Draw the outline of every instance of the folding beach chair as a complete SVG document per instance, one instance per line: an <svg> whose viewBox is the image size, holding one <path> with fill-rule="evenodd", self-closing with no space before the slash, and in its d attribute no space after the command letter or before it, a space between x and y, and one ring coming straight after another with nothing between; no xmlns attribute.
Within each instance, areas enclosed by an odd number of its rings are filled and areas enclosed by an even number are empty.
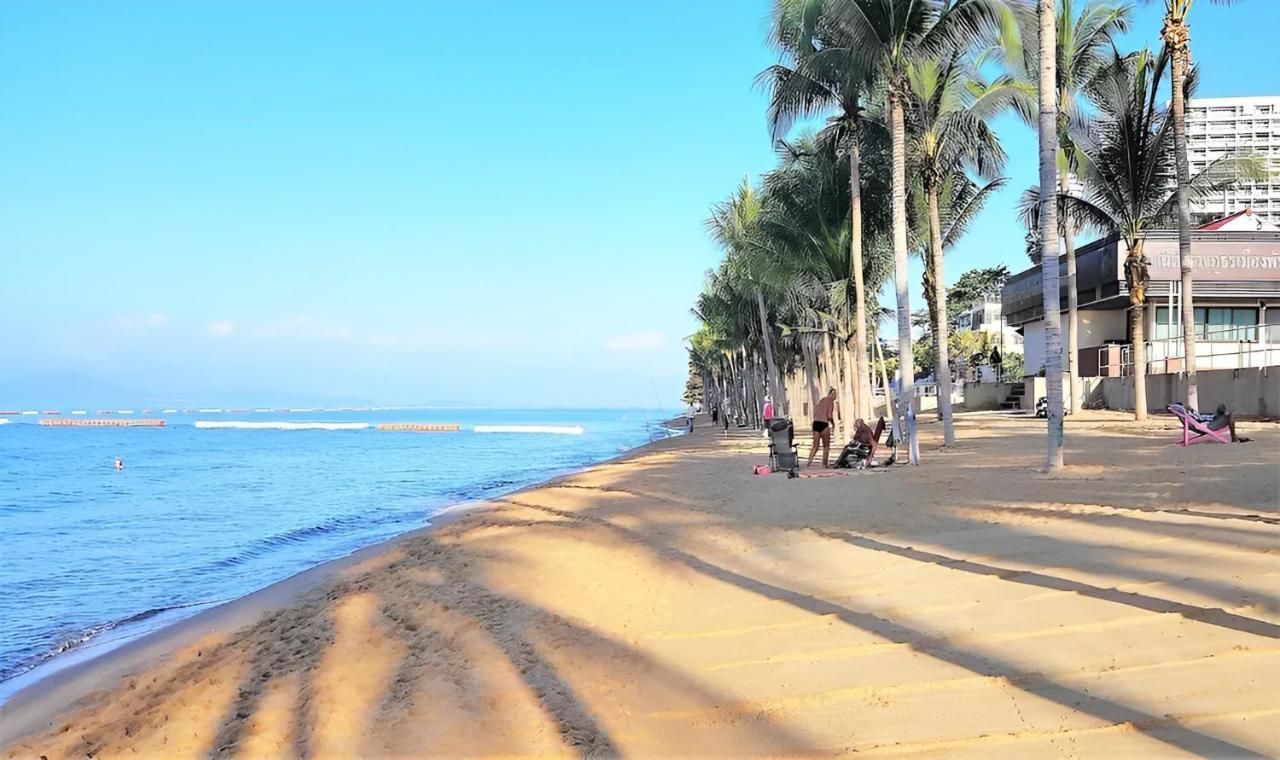
<svg viewBox="0 0 1280 760"><path fill-rule="evenodd" d="M798 471L798 451L794 441L794 425L790 419L776 418L767 423L770 443L770 467L773 472L786 471L790 477L795 477Z"/></svg>
<svg viewBox="0 0 1280 760"><path fill-rule="evenodd" d="M1228 427L1217 430L1209 428L1207 423L1191 413L1180 405L1169 405L1165 409L1182 421L1182 439L1178 445L1187 446L1197 443L1208 442L1231 443L1230 431Z"/></svg>

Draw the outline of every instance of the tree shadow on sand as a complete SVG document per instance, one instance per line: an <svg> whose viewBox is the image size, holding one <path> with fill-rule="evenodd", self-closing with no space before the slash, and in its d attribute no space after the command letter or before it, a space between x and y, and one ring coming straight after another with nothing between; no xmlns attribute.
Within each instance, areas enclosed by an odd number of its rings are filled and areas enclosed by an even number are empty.
<svg viewBox="0 0 1280 760"><path fill-rule="evenodd" d="M872 613L857 610L771 583L716 565L670 545L655 545L644 536L627 528L590 515L566 511L514 499L505 499L508 503L543 511L569 521L577 521L603 527L636 543L643 544L660 557L680 564L689 569L771 600L784 603L818 616L832 616L849 625L982 676L999 677L1018 689L1114 724L1127 724L1149 737L1184 751L1211 756L1264 757L1254 751L1185 726L1172 717L1154 715L1068 686L1039 673L1029 673L995 656L967 651L940 637L936 637ZM572 529L572 525L557 520L547 524L563 529Z"/></svg>

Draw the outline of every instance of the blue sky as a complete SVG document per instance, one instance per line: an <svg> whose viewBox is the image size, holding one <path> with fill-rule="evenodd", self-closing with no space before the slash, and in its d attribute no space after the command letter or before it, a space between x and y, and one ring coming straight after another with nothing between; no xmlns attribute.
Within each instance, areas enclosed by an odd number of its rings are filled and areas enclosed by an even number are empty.
<svg viewBox="0 0 1280 760"><path fill-rule="evenodd" d="M688 309L718 254L701 225L710 205L774 162L754 76L775 59L764 43L769 4L763 0L622 3L564 2L75 2L17 0L0 4L0 254L5 292L0 308L0 403L88 404L78 393L138 404L148 399L257 403L269 400L554 405L652 405L676 401L686 372L682 339L696 328ZM1280 13L1273 0L1246 0L1228 9L1197 3L1193 31L1204 96L1275 93L1280 84L1264 63ZM947 261L949 281L970 267L1001 262L1023 268L1022 237L1013 212L1017 194L1035 179L1033 135L1012 119L999 125L1010 155L1010 190L996 199ZM1156 41L1159 7L1139 6L1130 45Z"/></svg>

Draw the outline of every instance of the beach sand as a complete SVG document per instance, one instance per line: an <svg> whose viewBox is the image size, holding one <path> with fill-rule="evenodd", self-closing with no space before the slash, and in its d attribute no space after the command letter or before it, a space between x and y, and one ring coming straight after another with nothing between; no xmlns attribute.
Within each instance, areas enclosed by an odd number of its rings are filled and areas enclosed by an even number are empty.
<svg viewBox="0 0 1280 760"><path fill-rule="evenodd" d="M1258 423L1242 426L1251 444L1180 447L1168 418L1138 426L1123 414L1093 412L1068 418L1065 471L1044 475L1044 422L989 414L962 415L957 421L958 449L940 452L938 425L923 424L923 466L800 480L750 474L766 452L761 438L734 431L727 439L700 418L701 430L549 484L486 503L434 529L376 547L253 600L113 654L20 695L0 712L0 757L69 757L573 755L706 756L864 754L962 757L1280 755L1280 427Z"/></svg>

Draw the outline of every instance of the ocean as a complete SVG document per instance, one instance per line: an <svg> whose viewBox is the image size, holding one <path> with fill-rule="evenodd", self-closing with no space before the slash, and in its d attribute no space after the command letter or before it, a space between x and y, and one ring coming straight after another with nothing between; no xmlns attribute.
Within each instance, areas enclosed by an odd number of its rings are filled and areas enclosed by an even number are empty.
<svg viewBox="0 0 1280 760"><path fill-rule="evenodd" d="M669 433L659 424L673 412L632 410L398 409L326 411L153 413L167 422L163 428L62 428L37 425L40 415L11 416L0 428L0 700L62 663L105 651L143 633L256 590L325 561L422 526L447 506L498 495L600 462ZM377 430L378 423L459 424L460 432L421 433ZM90 411L87 418L138 419L143 415L105 417Z"/></svg>

